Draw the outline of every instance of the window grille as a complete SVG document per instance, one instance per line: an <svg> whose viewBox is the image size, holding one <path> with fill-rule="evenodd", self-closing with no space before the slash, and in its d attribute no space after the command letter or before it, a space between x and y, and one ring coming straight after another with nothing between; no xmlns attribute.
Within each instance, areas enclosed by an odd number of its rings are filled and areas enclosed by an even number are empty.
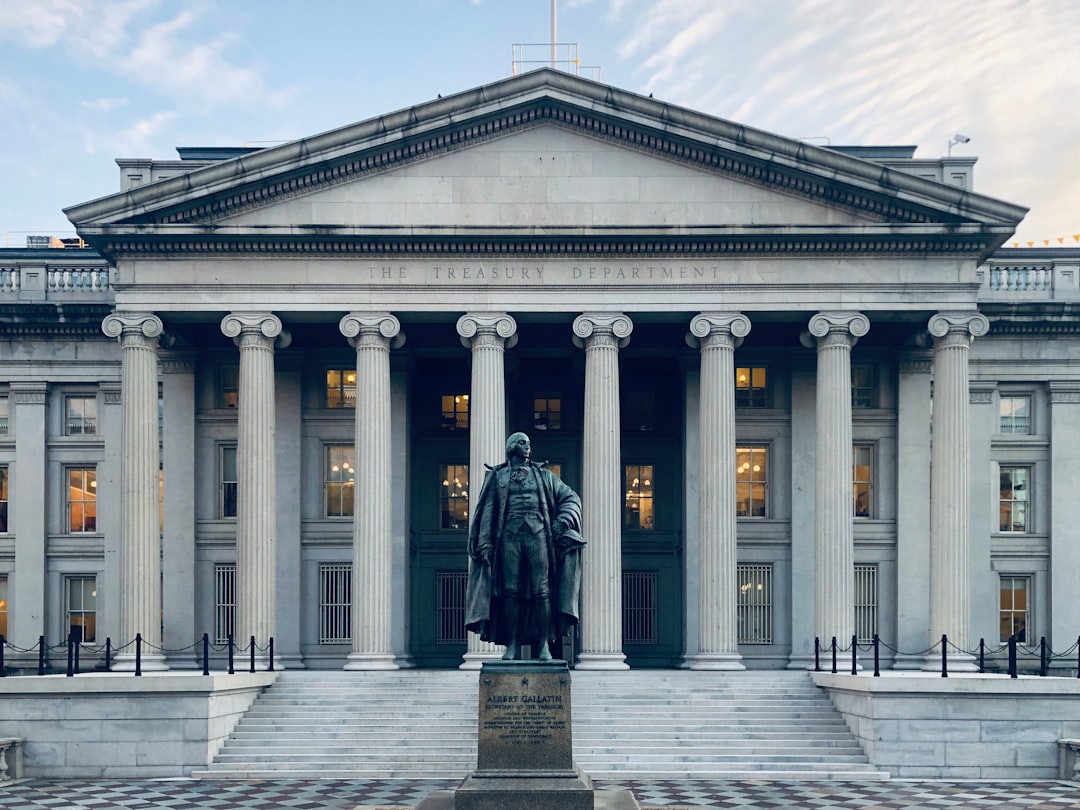
<svg viewBox="0 0 1080 810"><path fill-rule="evenodd" d="M352 369L331 369L326 371L326 408L356 408L356 371Z"/></svg>
<svg viewBox="0 0 1080 810"><path fill-rule="evenodd" d="M67 611L69 632L75 635L78 640L84 642L94 642L96 638L96 576L74 576L67 578Z"/></svg>
<svg viewBox="0 0 1080 810"><path fill-rule="evenodd" d="M66 422L65 433L70 436L89 435L96 435L96 398L83 396L66 397Z"/></svg>
<svg viewBox="0 0 1080 810"><path fill-rule="evenodd" d="M436 625L437 629L436 645L458 645L466 643L467 639L465 625L466 591L468 579L467 571L441 571L436 573L437 583Z"/></svg>
<svg viewBox="0 0 1080 810"><path fill-rule="evenodd" d="M67 472L67 510L69 533L96 532L96 517L97 487L96 468L69 468Z"/></svg>
<svg viewBox="0 0 1080 810"><path fill-rule="evenodd" d="M320 597L320 644L346 643L351 641L352 573L352 564L319 564Z"/></svg>
<svg viewBox="0 0 1080 810"><path fill-rule="evenodd" d="M877 631L878 604L878 566L874 564L855 564L854 569L855 633L859 643L871 643L874 635Z"/></svg>
<svg viewBox="0 0 1080 810"><path fill-rule="evenodd" d="M654 465L625 465L624 470L625 496L623 529L651 531L655 529L654 498Z"/></svg>
<svg viewBox="0 0 1080 810"><path fill-rule="evenodd" d="M999 531L1006 532L1025 533L1029 531L1028 514L1030 468L1000 466L999 519Z"/></svg>
<svg viewBox="0 0 1080 810"><path fill-rule="evenodd" d="M870 365L852 365L851 371L852 408L877 408L877 391L874 366Z"/></svg>
<svg viewBox="0 0 1080 810"><path fill-rule="evenodd" d="M768 465L768 448L763 446L750 446L736 448L736 516L741 517L765 517L767 513Z"/></svg>
<svg viewBox="0 0 1080 810"><path fill-rule="evenodd" d="M999 581L1000 595L999 624L999 638L1002 643L1007 642L1010 636L1015 635L1018 643L1028 644L1029 612L1030 576L1002 576ZM1029 637L1034 638L1034 633Z"/></svg>
<svg viewBox="0 0 1080 810"><path fill-rule="evenodd" d="M441 424L443 429L450 430L466 430L469 426L469 394L464 394L441 395Z"/></svg>
<svg viewBox="0 0 1080 810"><path fill-rule="evenodd" d="M767 408L769 404L767 382L767 371L765 367L738 367L735 371L735 401L736 407L745 408Z"/></svg>
<svg viewBox="0 0 1080 810"><path fill-rule="evenodd" d="M220 563L214 565L215 599L215 644L226 644L229 637L235 630L236 588L236 563Z"/></svg>
<svg viewBox="0 0 1080 810"><path fill-rule="evenodd" d="M1003 434L1031 434L1030 410L1031 412L1031 396L1001 396L999 402L999 431Z"/></svg>
<svg viewBox="0 0 1080 810"><path fill-rule="evenodd" d="M643 572L623 572L623 640L625 644L657 645L657 571L645 571Z"/></svg>
<svg viewBox="0 0 1080 810"><path fill-rule="evenodd" d="M0 397L0 435L9 435L9 402L7 397Z"/></svg>
<svg viewBox="0 0 1080 810"><path fill-rule="evenodd" d="M768 645L773 644L772 564L737 565L737 580L738 584L737 611L738 643Z"/></svg>

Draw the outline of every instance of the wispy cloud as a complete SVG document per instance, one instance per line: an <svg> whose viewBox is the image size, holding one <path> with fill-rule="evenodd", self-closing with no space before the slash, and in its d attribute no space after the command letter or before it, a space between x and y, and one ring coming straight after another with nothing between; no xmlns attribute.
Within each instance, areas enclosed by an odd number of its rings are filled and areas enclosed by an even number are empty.
<svg viewBox="0 0 1080 810"><path fill-rule="evenodd" d="M175 111L160 111L151 116L140 119L119 130L102 132L87 128L82 132L84 151L90 155L95 155L99 150L124 156L144 155L150 153L154 144L154 139L164 131L168 125L176 119L177 115Z"/></svg>
<svg viewBox="0 0 1080 810"><path fill-rule="evenodd" d="M126 105L130 102L128 98L99 98L98 99L86 100L81 101L79 105L86 109L103 112L109 112L113 110Z"/></svg>

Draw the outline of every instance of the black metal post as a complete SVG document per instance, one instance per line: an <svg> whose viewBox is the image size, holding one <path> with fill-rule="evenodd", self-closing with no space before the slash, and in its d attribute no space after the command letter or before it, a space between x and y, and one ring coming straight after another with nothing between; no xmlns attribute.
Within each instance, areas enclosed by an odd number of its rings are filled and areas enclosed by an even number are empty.
<svg viewBox="0 0 1080 810"><path fill-rule="evenodd" d="M814 668L816 672L821 672L820 661L820 641L819 637L815 637L814 644L815 644L814 651L814 658L815 666ZM1080 657L1078 657L1078 678L1080 678Z"/></svg>
<svg viewBox="0 0 1080 810"><path fill-rule="evenodd" d="M851 641L851 675L857 675L857 636L852 634Z"/></svg>
<svg viewBox="0 0 1080 810"><path fill-rule="evenodd" d="M73 638L73 651L74 673L77 676L80 672L81 643L79 638Z"/></svg>
<svg viewBox="0 0 1080 810"><path fill-rule="evenodd" d="M228 674L235 674L234 661L234 639L231 633L228 636Z"/></svg>
<svg viewBox="0 0 1080 810"><path fill-rule="evenodd" d="M1040 677L1046 677L1048 672L1048 653L1046 640L1045 636L1040 636Z"/></svg>
<svg viewBox="0 0 1080 810"><path fill-rule="evenodd" d="M984 674L985 670L985 639L980 637L979 648L979 672Z"/></svg>
<svg viewBox="0 0 1080 810"><path fill-rule="evenodd" d="M255 637L253 634L250 638L250 661L249 672L254 674L255 670L255 656L256 652Z"/></svg>
<svg viewBox="0 0 1080 810"><path fill-rule="evenodd" d="M39 650L38 659L38 675L41 676L45 675L46 655L45 635L40 635L38 643Z"/></svg>
<svg viewBox="0 0 1080 810"><path fill-rule="evenodd" d="M1078 636L1077 643L1077 653L1078 657L1077 664L1077 678L1080 679L1080 636Z"/></svg>
<svg viewBox="0 0 1080 810"><path fill-rule="evenodd" d="M837 640L835 636L833 636L831 642L831 664L832 662L831 670L832 674L837 674Z"/></svg>
<svg viewBox="0 0 1080 810"><path fill-rule="evenodd" d="M105 667L106 671L111 670L111 651L112 653L111 637L107 637L105 644Z"/></svg>
<svg viewBox="0 0 1080 810"><path fill-rule="evenodd" d="M274 637L270 636L268 644L269 660L268 671L274 671Z"/></svg>
<svg viewBox="0 0 1080 810"><path fill-rule="evenodd" d="M4 634L0 634L0 677L6 677L5 656L6 640Z"/></svg>
<svg viewBox="0 0 1080 810"><path fill-rule="evenodd" d="M941 678L948 678L947 661L947 645L948 643L946 634L942 634L941 641L942 648L941 653Z"/></svg>
<svg viewBox="0 0 1080 810"><path fill-rule="evenodd" d="M204 633L202 637L202 652L203 670L202 674L205 676L209 676L209 663L208 659L209 653L209 644L208 633Z"/></svg>
<svg viewBox="0 0 1080 810"><path fill-rule="evenodd" d="M879 635L874 632L873 639L874 672L874 677L880 677L880 660L879 662L880 646Z"/></svg>
<svg viewBox="0 0 1080 810"><path fill-rule="evenodd" d="M1010 678L1014 679L1018 677L1017 672L1017 651L1016 649L1017 643L1015 635L1010 635L1008 642L1008 670Z"/></svg>
<svg viewBox="0 0 1080 810"><path fill-rule="evenodd" d="M67 664L66 677L73 677L74 673L73 647L74 639L74 633L70 632L67 638Z"/></svg>
<svg viewBox="0 0 1080 810"><path fill-rule="evenodd" d="M142 676L142 637L140 633L137 633L136 638L136 659L135 676Z"/></svg>

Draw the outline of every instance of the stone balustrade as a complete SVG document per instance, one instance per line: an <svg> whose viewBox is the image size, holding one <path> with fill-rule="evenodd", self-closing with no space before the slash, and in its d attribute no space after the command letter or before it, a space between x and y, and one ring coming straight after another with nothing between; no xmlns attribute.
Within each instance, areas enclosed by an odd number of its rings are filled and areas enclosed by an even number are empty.
<svg viewBox="0 0 1080 810"><path fill-rule="evenodd" d="M88 303L109 303L112 299L113 269L105 264L89 264L84 260L80 264L59 265L52 263L45 265L17 261L0 266L0 296L9 300L13 298L17 301L39 302L43 299L59 298L65 301L84 301Z"/></svg>
<svg viewBox="0 0 1080 810"><path fill-rule="evenodd" d="M24 739L12 737L10 738L0 738L0 784L23 778L23 747Z"/></svg>
<svg viewBox="0 0 1080 810"><path fill-rule="evenodd" d="M981 302L991 302L1025 300L1041 301L1050 300L1080 300L1080 259L1041 258L1011 257L1004 258L992 257L979 270L982 285L978 297Z"/></svg>

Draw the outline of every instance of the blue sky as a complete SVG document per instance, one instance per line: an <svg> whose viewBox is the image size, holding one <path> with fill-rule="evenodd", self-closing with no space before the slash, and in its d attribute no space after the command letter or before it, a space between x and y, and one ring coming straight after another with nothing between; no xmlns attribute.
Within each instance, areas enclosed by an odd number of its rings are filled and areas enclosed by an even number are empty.
<svg viewBox="0 0 1080 810"><path fill-rule="evenodd" d="M26 232L64 234L72 229L60 209L119 190L116 157L175 158L175 146L254 145L306 136L510 76L513 44L550 40L549 0L0 0L0 245L22 246ZM977 155L976 191L1032 208L1015 240L1080 245L1080 124L1076 91L1080 73L1080 1L1067 0L558 0L558 40L579 44L583 65L600 65L603 82L791 137L836 144L918 144L917 157L940 157L955 132L970 136L971 143L954 147L954 154Z"/></svg>

